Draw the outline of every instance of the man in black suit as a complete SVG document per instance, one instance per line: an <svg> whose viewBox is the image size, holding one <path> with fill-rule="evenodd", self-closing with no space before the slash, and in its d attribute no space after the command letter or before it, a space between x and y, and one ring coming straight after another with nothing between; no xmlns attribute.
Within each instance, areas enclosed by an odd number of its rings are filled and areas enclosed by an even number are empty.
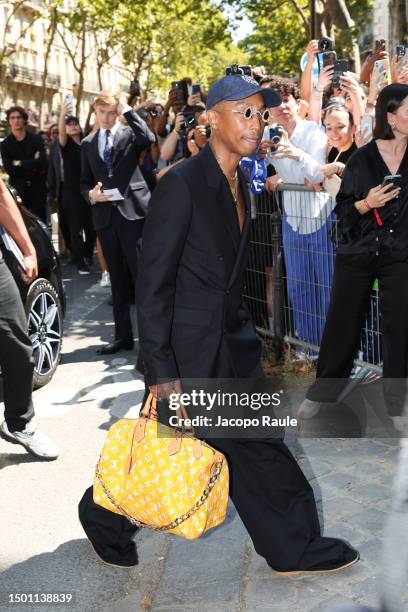
<svg viewBox="0 0 408 612"><path fill-rule="evenodd" d="M210 143L197 154L167 173L154 192L147 217L137 288L137 298L140 346L146 385L157 398L165 399L182 388L184 379L230 379L259 378L261 371L261 345L242 299L242 292L248 255L250 203L243 177L238 167L241 157L252 154L260 141L267 116L264 108L280 105L280 97L272 89L261 89L254 80L246 76L227 76L214 83L208 95L207 104L211 133ZM341 540L321 537L313 491L289 450L280 438L256 439L215 439L207 440L227 456L231 475L230 495L257 551L275 571L287 574L298 572L333 571L350 565L359 559L358 553ZM81 521L97 552L106 561L120 565L137 564L136 549L129 538L136 529L124 518L94 505L89 488L79 505Z"/></svg>
<svg viewBox="0 0 408 612"><path fill-rule="evenodd" d="M1 143L1 154L4 167L9 176L9 182L17 191L21 197L25 207L47 223L47 205L46 201L47 193L46 185L47 169L47 159L43 140L41 136L27 131L28 115L22 107L14 106L7 110L6 115L11 132Z"/></svg>
<svg viewBox="0 0 408 612"><path fill-rule="evenodd" d="M155 141L154 135L148 128L145 122L126 104L126 96L116 96L108 92L101 92L94 102L96 118L99 129L87 136L81 143L81 193L92 204L94 227L98 235L109 269L111 282L115 328L115 340L97 351L101 354L111 354L121 350L129 350L133 348L133 334L130 313L130 308L138 267L138 256L145 217L150 196L150 192L138 165L139 157L142 151ZM116 195L107 195L103 190L111 190L116 188ZM123 116L125 121L118 119Z"/></svg>

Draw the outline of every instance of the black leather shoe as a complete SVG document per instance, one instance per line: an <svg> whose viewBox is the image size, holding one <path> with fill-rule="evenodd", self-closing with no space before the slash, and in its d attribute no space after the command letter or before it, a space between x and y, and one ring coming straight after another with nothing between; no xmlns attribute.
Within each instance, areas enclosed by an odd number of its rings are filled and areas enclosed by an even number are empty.
<svg viewBox="0 0 408 612"><path fill-rule="evenodd" d="M272 568L274 572L280 575L294 575L304 573L330 573L340 571L349 567L355 564L360 560L360 556L359 552L353 549L353 552L351 558L347 558L340 561L321 566L317 566L309 568L303 569L299 569L283 571L278 569Z"/></svg>
<svg viewBox="0 0 408 612"><path fill-rule="evenodd" d="M132 341L116 340L102 347L97 349L96 353L102 355L114 354L120 351L128 350L132 350L134 345Z"/></svg>
<svg viewBox="0 0 408 612"><path fill-rule="evenodd" d="M91 545L94 551L101 561L108 565L115 567L126 568L130 568L138 565L138 557L137 553L136 546L132 541L125 550L121 551L120 555L113 551L104 554L99 547L88 538L89 542Z"/></svg>

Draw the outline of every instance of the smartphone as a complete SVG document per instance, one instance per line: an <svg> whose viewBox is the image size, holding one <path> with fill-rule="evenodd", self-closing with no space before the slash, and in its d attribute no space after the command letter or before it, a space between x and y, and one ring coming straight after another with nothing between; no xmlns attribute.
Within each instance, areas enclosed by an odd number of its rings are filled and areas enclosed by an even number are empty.
<svg viewBox="0 0 408 612"><path fill-rule="evenodd" d="M380 39L375 41L375 50L378 51L386 51L386 43L385 39Z"/></svg>
<svg viewBox="0 0 408 612"><path fill-rule="evenodd" d="M73 96L72 94L69 94L65 95L65 105L67 112L72 113L73 111Z"/></svg>
<svg viewBox="0 0 408 612"><path fill-rule="evenodd" d="M395 54L397 59L397 63L399 68L408 64L408 50L405 46L404 44L397 44L395 48Z"/></svg>
<svg viewBox="0 0 408 612"><path fill-rule="evenodd" d="M281 126L279 125L270 125L268 129L269 132L268 137L269 135L269 139L273 144L273 145L277 146L281 143L283 136L283 130Z"/></svg>
<svg viewBox="0 0 408 612"><path fill-rule="evenodd" d="M177 97L180 102L186 102L188 97L188 87L186 81L173 81L171 87L173 91L177 91Z"/></svg>
<svg viewBox="0 0 408 612"><path fill-rule="evenodd" d="M130 84L129 89L129 94L133 97L140 97L141 92L140 91L140 83L138 79L133 79Z"/></svg>
<svg viewBox="0 0 408 612"><path fill-rule="evenodd" d="M391 79L390 64L388 59L379 60L375 61L374 66L374 72L378 79L383 81L387 85L391 83Z"/></svg>
<svg viewBox="0 0 408 612"><path fill-rule="evenodd" d="M201 88L199 83L193 83L192 86L192 94L201 94Z"/></svg>
<svg viewBox="0 0 408 612"><path fill-rule="evenodd" d="M325 67L330 66L335 64L337 60L337 55L335 51L328 51L321 53L322 62L322 66Z"/></svg>
<svg viewBox="0 0 408 612"><path fill-rule="evenodd" d="M334 71L332 81L333 88L334 87L338 89L340 88L340 81L341 77L344 73L348 71L348 60L344 59L340 59L335 61L334 66Z"/></svg>
<svg viewBox="0 0 408 612"><path fill-rule="evenodd" d="M363 115L361 118L360 127L361 131L365 131L363 132L368 135L369 140L372 140L373 136L373 116L371 115Z"/></svg>
<svg viewBox="0 0 408 612"><path fill-rule="evenodd" d="M392 175L386 175L383 180L382 185L382 187L386 185L387 184L393 184L395 188L401 186L402 176L401 174L396 174Z"/></svg>

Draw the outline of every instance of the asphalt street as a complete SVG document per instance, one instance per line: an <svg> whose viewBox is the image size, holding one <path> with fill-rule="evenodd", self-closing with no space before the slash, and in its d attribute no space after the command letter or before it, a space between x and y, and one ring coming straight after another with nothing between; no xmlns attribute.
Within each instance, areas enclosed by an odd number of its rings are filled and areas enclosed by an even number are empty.
<svg viewBox="0 0 408 612"><path fill-rule="evenodd" d="M62 360L52 383L34 393L36 418L42 429L60 445L62 453L56 462L43 462L27 454L22 448L0 440L0 610L90 612L228 611L329 612L336 603L358 602L373 606L377 604L378 571L381 552L381 533L390 503L392 482L399 442L391 439L310 439L289 443L314 487L326 535L344 537L361 551L361 562L342 572L323 575L285 577L274 575L263 559L257 555L234 508L230 505L226 522L194 542L147 530L136 534L140 563L133 569L111 568L96 557L83 532L77 517L77 504L84 490L92 482L94 467L109 427L118 417L137 415L145 385L134 367L136 351L105 357L95 355L97 346L111 339L113 332L111 307L107 303L109 291L98 286L99 275L95 271L88 277L80 277L69 267L64 267L68 301ZM71 604L11 604L10 593L72 593Z"/></svg>

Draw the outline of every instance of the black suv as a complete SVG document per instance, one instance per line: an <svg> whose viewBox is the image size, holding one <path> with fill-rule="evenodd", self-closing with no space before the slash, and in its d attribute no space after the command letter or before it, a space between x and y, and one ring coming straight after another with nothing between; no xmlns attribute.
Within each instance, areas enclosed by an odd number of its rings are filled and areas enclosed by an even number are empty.
<svg viewBox="0 0 408 612"><path fill-rule="evenodd" d="M41 387L50 381L59 363L62 344L63 328L63 319L65 312L65 296L60 265L45 224L21 205L20 210L32 241L36 250L38 261L38 277L28 285L21 279L17 259L5 246L0 237L0 248L18 286L26 311L28 322L28 332L33 345L33 354L35 362L35 367L33 384L35 389Z"/></svg>

